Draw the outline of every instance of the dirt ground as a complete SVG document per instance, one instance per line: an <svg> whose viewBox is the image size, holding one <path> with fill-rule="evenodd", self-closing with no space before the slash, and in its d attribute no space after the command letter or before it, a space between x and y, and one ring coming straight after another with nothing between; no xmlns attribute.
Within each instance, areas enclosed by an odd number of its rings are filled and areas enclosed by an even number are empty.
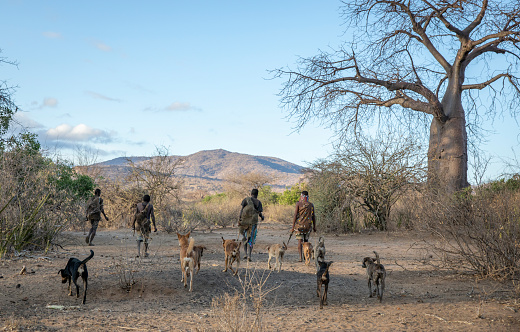
<svg viewBox="0 0 520 332"><path fill-rule="evenodd" d="M240 279L229 272L222 272L224 260L221 237L234 238L237 232L232 228L192 233L196 243L207 247L202 259L201 270L194 278L194 290L190 294L181 282L178 241L176 234L154 233L149 258L135 258L135 239L129 230L99 230L94 247L85 246L83 232L71 232L64 234L62 250L45 253L26 253L14 258L0 260L0 330L13 331L63 331L73 329L77 331L212 331L217 329L226 309L212 310L213 298L221 298L225 293L234 294L243 290L244 280L264 281L262 289L266 294L259 321L264 331L362 331L366 330L389 331L520 331L520 306L513 285L489 281L477 281L474 276L436 268L424 262L433 260L428 253L412 246L420 238L414 233L370 233L335 236L325 235L326 259L334 262L331 268L328 304L321 311L316 293L316 277L314 267L298 262L296 241L292 238L280 272L267 272L267 245L288 240L288 226L276 224L261 224L252 262L241 261ZM69 257L86 258L91 247L96 255L87 263L90 276L86 305L74 296L67 296L67 285L60 282L59 269L64 268ZM371 256L373 249L378 252L387 270L386 290L382 303L375 298L369 298L365 271L361 266L362 257ZM136 282L129 291L122 288L121 276ZM19 275L24 265L28 273ZM244 279L246 271L252 279ZM317 241L313 234L311 242Z"/></svg>

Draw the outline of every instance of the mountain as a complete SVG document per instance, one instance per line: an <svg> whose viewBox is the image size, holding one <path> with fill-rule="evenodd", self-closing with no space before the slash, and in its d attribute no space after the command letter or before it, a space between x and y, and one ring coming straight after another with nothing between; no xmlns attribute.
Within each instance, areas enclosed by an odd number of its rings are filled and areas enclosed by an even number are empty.
<svg viewBox="0 0 520 332"><path fill-rule="evenodd" d="M273 178L273 182L268 184L276 191L280 191L297 183L303 178L303 167L274 157L260 156L256 156L232 152L221 149L201 151L187 156L171 156L174 158L181 158L184 160L176 173L180 177L184 177L185 191L202 191L213 193L222 191L225 179L238 175L246 174L252 172L264 175L268 175ZM129 170L127 159L131 159L133 163L138 164L150 159L150 157L120 157L93 165L99 167L103 176L110 178L117 177L126 174Z"/></svg>

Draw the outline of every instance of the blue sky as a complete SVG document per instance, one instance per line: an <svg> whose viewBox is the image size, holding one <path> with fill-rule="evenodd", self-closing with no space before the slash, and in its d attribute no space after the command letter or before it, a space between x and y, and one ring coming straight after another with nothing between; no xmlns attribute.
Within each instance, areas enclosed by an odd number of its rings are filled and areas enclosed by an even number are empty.
<svg viewBox="0 0 520 332"><path fill-rule="evenodd" d="M38 1L4 0L0 6L3 15L0 21L2 57L18 62L18 67L0 65L0 78L17 87L14 99L23 110L17 118L38 134L41 144L70 160L79 148L84 147L98 152L98 162L121 156L152 156L157 146L167 146L171 154L186 155L200 151L220 148L235 152L276 157L301 165L329 155L333 151L329 143L333 133L315 123L307 126L299 133L294 132L294 123L287 120L285 111L280 108L278 93L283 83L281 79L270 80L269 70L295 64L298 56L307 57L315 54L321 49L337 46L348 36L344 35L339 14L340 1L115 1ZM497 120L490 129L494 131L484 149L496 159L512 157L511 148L518 147L518 124L510 119ZM490 177L502 171L502 163L496 162L490 171Z"/></svg>

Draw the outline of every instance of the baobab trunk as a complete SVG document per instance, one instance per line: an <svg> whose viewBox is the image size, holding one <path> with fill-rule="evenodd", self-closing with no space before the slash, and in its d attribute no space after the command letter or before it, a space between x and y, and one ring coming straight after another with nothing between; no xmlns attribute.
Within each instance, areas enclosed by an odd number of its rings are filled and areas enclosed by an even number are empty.
<svg viewBox="0 0 520 332"><path fill-rule="evenodd" d="M446 115L445 119L439 119L434 117L430 129L430 133L428 157L428 184L448 193L452 193L467 187L469 184L467 180L468 161L467 150L467 136L464 112L460 100L460 94L456 94L451 96L444 96L442 103Z"/></svg>

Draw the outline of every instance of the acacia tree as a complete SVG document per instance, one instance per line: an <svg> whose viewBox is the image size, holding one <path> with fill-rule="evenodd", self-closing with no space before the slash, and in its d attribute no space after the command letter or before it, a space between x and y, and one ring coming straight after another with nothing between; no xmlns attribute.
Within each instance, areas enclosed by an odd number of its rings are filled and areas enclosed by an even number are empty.
<svg viewBox="0 0 520 332"><path fill-rule="evenodd" d="M280 94L282 103L289 111L289 117L297 118L298 128L317 117L341 134L355 132L377 120L402 123L414 129L419 121L430 122L428 158L428 182L448 191L452 192L468 186L467 176L468 126L472 129L478 127L483 117L496 115L507 106L496 103L496 97L503 97L511 102L509 110L514 117L519 111L520 87L518 80L520 33L520 2L513 0L351 0L343 2L342 13L349 32L354 31L353 40L336 51L322 52L315 57L299 59L298 70L276 69L276 76L288 77ZM482 100L479 90L488 90L490 101ZM490 107L480 106L487 101Z"/></svg>
<svg viewBox="0 0 520 332"><path fill-rule="evenodd" d="M178 199L178 195L182 187L182 180L176 176L178 171L186 159L176 156L170 156L167 148L156 148L156 155L144 161L137 163L127 158L128 165L130 168L130 172L127 177L128 182L135 184L137 191L142 191L149 194L153 198L158 210L165 207L166 201L170 198Z"/></svg>

